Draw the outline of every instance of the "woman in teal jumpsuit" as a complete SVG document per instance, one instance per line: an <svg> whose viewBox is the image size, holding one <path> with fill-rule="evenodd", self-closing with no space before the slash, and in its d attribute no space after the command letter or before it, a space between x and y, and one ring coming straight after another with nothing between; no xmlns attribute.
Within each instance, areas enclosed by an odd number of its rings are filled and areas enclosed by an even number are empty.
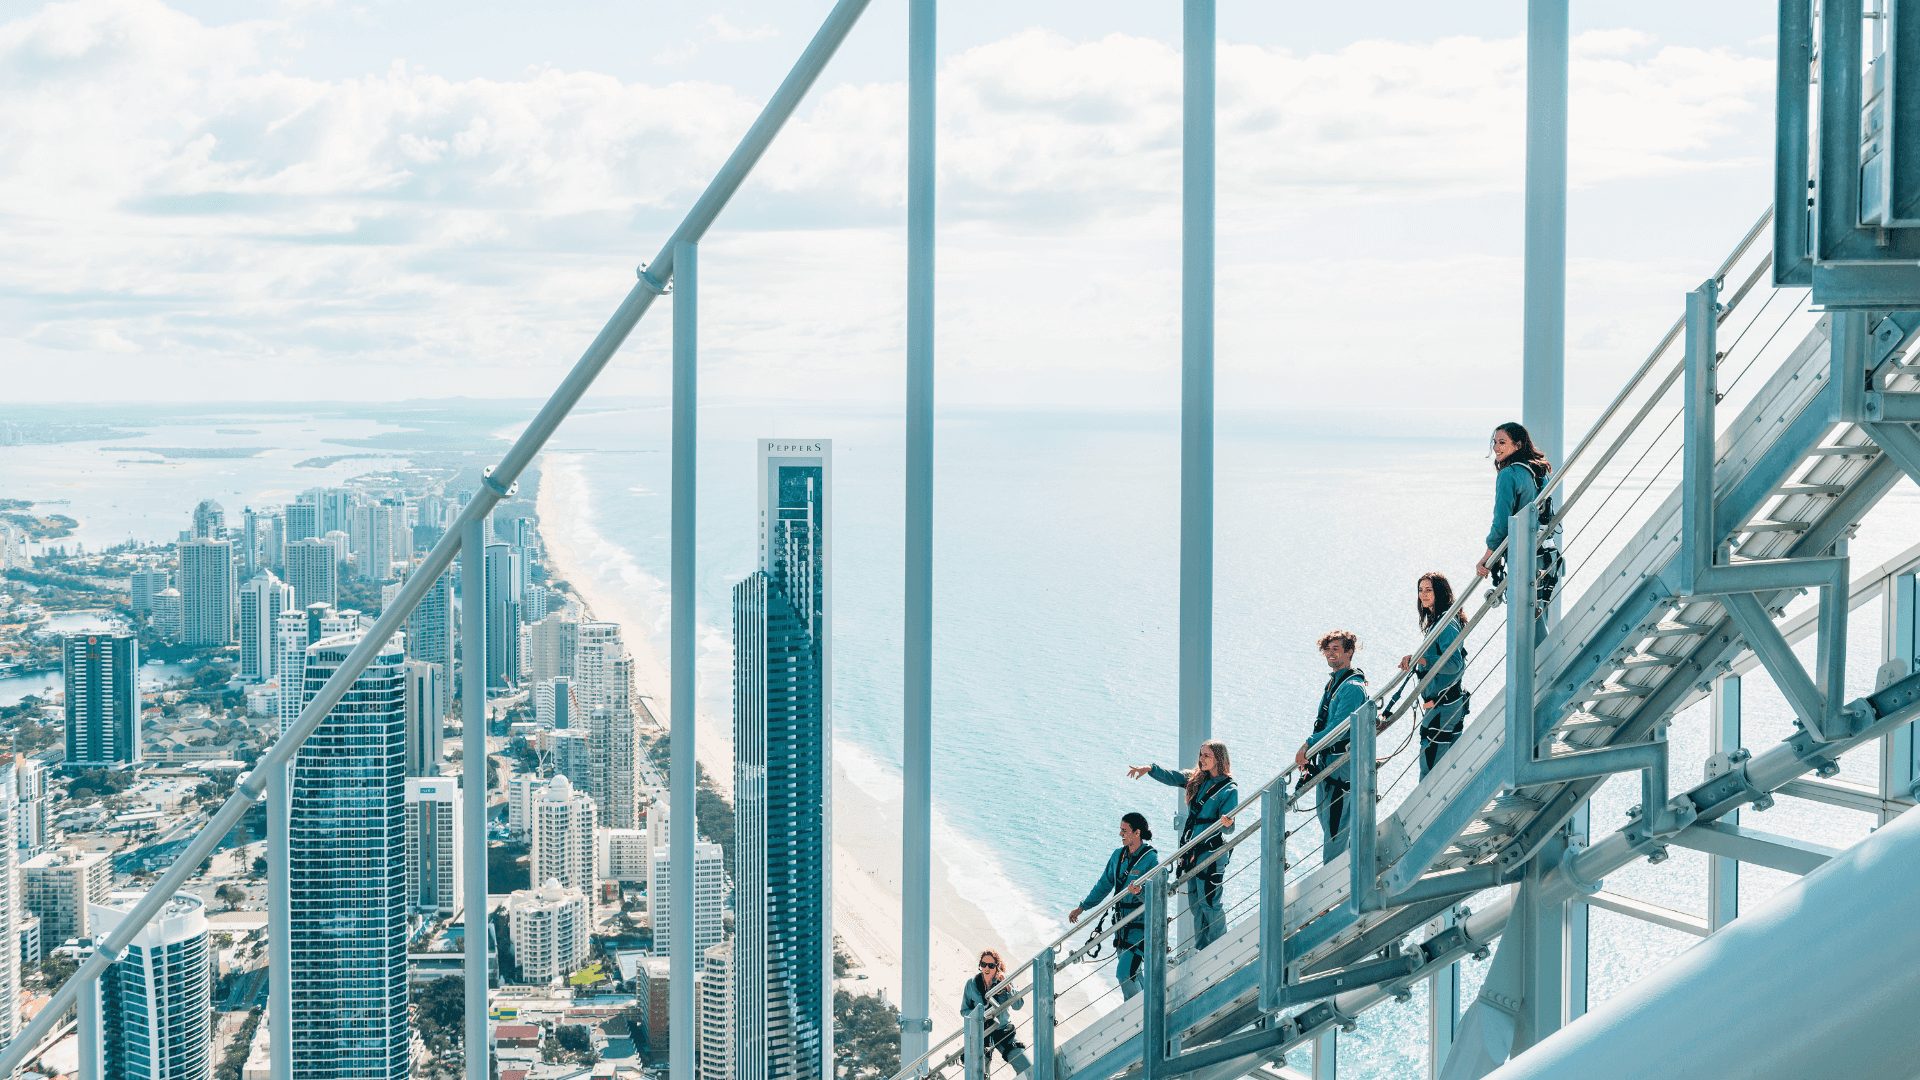
<svg viewBox="0 0 1920 1080"><path fill-rule="evenodd" d="M1230 770L1230 756L1224 743L1210 739L1200 747L1196 768L1184 774L1154 764L1131 767L1128 775L1135 779L1146 776L1169 786L1185 788L1187 807L1180 840L1181 847L1224 818L1227 827L1181 857L1177 871L1183 876L1223 846L1226 832L1232 829L1231 813L1238 807L1239 793ZM1229 854L1222 855L1188 880L1190 909L1194 912L1196 928L1195 950L1207 948L1225 929L1221 901L1222 886Z"/></svg>

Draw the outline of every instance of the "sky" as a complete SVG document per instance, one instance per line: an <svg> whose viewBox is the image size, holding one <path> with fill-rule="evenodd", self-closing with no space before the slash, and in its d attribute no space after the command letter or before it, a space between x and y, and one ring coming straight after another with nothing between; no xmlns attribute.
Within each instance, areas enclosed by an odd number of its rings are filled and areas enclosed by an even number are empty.
<svg viewBox="0 0 1920 1080"><path fill-rule="evenodd" d="M0 369L10 401L273 400L547 395L572 365L758 112L831 5L822 0L553 2L80 0L0 7ZM1217 395L1222 409L1383 406L1444 416L1519 405L1525 3L1320 5L1219 0ZM972 0L944 5L940 17L937 358L940 400L954 404L1173 407L1179 398L1180 6L1175 0ZM1570 407L1602 405L1771 199L1772 5L1574 0L1567 380ZM702 246L701 391L710 400L900 401L904 392L905 0L877 0ZM601 379L595 394L661 397L669 390L667 305L657 305Z"/></svg>

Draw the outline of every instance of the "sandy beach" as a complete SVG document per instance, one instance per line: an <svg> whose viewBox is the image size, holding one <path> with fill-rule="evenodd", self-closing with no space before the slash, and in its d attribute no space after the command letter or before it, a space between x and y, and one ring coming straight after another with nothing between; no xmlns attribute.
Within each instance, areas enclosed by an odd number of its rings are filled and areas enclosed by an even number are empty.
<svg viewBox="0 0 1920 1080"><path fill-rule="evenodd" d="M839 986L855 993L881 993L896 1006L900 999L900 881L902 808L898 799L878 800L847 778L844 766L836 761L833 795L833 931L857 966ZM650 601L630 599L590 573L594 560L581 538L600 543L597 533L579 519L580 509L590 503L572 455L543 454L537 504L540 534L555 576L569 584L593 620L619 623L625 644L635 659L636 690L664 723L670 692L665 657L655 653L647 629L665 618L665 610L648 610ZM981 908L963 898L948 879L948 868L935 853L932 884L931 987L933 1033L936 1040L961 1026L958 1005L961 984L975 972L979 948L996 948L1013 963L1019 963ZM732 798L733 752L730 717L714 717L703 710L697 714L697 758L720 789Z"/></svg>

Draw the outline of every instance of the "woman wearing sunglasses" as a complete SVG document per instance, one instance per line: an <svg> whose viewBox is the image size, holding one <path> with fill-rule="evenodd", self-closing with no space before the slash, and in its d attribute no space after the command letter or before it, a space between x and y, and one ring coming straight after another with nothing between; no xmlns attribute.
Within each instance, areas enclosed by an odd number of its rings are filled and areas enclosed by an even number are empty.
<svg viewBox="0 0 1920 1080"><path fill-rule="evenodd" d="M1018 1041L1012 1019L1005 1010L986 1020L984 1046L988 1065L995 1050L1019 1073L1026 1073L1030 1066L1023 1042ZM964 984L961 1011L963 1017L987 1006L990 992L1006 978L1005 965L997 951L988 948L980 953L978 973ZM1011 988L1002 987L991 995L994 1006L1007 1003L1013 997ZM1025 1003L1023 998L1010 1005L1011 1009L1023 1009Z"/></svg>

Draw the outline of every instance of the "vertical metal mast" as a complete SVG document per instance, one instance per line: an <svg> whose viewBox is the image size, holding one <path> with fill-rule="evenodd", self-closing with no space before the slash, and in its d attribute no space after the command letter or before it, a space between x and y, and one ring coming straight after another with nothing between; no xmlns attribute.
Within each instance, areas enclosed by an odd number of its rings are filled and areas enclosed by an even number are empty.
<svg viewBox="0 0 1920 1080"><path fill-rule="evenodd" d="M1179 762L1182 767L1196 758L1200 744L1210 736L1213 557L1213 429L1215 117L1215 0L1184 0L1183 21L1182 414L1179 691Z"/></svg>
<svg viewBox="0 0 1920 1080"><path fill-rule="evenodd" d="M1528 0L1523 351L1523 420L1536 444L1556 466L1563 464L1565 297L1569 0Z"/></svg>
<svg viewBox="0 0 1920 1080"><path fill-rule="evenodd" d="M488 993L487 777L486 628L484 569L484 517L476 517L466 523L460 536L462 611L461 628L463 823L465 993L464 1006L465 1080L489 1080Z"/></svg>
<svg viewBox="0 0 1920 1080"><path fill-rule="evenodd" d="M1528 0L1524 258L1522 419L1536 445L1556 467L1564 466L1564 375L1569 48L1569 0ZM1564 912L1535 912L1540 918L1527 920L1559 940L1539 943L1530 952L1528 1000L1554 1016L1534 1010L1536 1041L1558 1028L1560 1012L1578 1016L1585 1011L1587 916L1585 904L1562 905ZM1568 826L1571 831L1585 834L1589 811L1583 807Z"/></svg>
<svg viewBox="0 0 1920 1080"><path fill-rule="evenodd" d="M931 639L933 555L934 259L936 0L910 0L909 19L907 378L905 516L903 829L901 1043L903 1062L925 1054L929 1037L931 720Z"/></svg>
<svg viewBox="0 0 1920 1080"><path fill-rule="evenodd" d="M672 345L673 358L670 601L670 797L669 830L671 943L670 948L669 1035L671 1080L692 1080L696 1025L694 1013L693 850L695 831L695 625L694 610L697 365L697 245L682 240L674 245Z"/></svg>

